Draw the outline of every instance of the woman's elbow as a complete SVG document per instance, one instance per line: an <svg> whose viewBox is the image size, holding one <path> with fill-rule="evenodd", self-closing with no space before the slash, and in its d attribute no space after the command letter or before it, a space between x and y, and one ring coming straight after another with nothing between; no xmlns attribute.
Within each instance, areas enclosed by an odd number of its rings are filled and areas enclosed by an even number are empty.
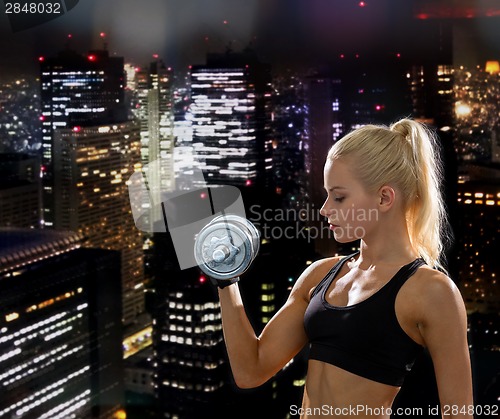
<svg viewBox="0 0 500 419"><path fill-rule="evenodd" d="M255 374L233 374L234 381L236 386L240 389L251 389L256 388L264 384L268 381L268 378L262 377Z"/></svg>

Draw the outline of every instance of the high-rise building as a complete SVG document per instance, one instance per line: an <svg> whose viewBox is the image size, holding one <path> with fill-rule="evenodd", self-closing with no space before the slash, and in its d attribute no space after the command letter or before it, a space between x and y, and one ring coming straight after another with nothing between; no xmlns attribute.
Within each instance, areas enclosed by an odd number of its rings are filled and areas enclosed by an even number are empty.
<svg viewBox="0 0 500 419"><path fill-rule="evenodd" d="M135 78L135 89L137 97L137 106L135 113L140 121L141 129L141 154L143 161L143 165L160 158L170 158L173 151L172 137L173 133L173 94L172 90L173 78L173 72L171 68L167 68L161 60L157 59L144 68L140 68L136 69ZM171 179L165 179L164 182L171 181Z"/></svg>
<svg viewBox="0 0 500 419"><path fill-rule="evenodd" d="M135 123L127 121L127 107L125 101L125 82L124 61L122 57L110 57L107 50L90 51L86 56L68 49L53 57L40 57L42 97L42 224L44 228L66 229L78 232L88 238L87 246L121 251L122 265L122 284L123 318L124 324L132 324L144 309L142 288L144 278L141 233L135 228L131 214L126 181L141 166L139 128Z"/></svg>
<svg viewBox="0 0 500 419"><path fill-rule="evenodd" d="M283 196L285 205L304 204L308 199L308 195L306 182L307 176L305 172L305 158L307 109L306 102L307 85L299 73L287 72L284 74L274 75L272 85L274 92L272 99L272 134L273 156L273 170L276 193Z"/></svg>
<svg viewBox="0 0 500 419"><path fill-rule="evenodd" d="M309 218L311 228L319 234L315 241L316 251L324 257L334 254L343 247L332 239L331 232L324 228L319 211L325 197L323 185L323 170L328 151L335 142L352 130L366 124L388 124L401 117L408 116L410 108L407 91L405 66L399 53L357 54L340 54L333 66L317 70L306 78L306 98L307 118L305 148L306 169L308 184L309 203L313 212ZM349 253L351 244L345 251Z"/></svg>
<svg viewBox="0 0 500 419"><path fill-rule="evenodd" d="M142 242L142 233L135 228L130 206L126 182L135 170L140 169L140 151L139 130L136 122L131 121L113 125L77 126L70 129L58 129L54 134L54 178L55 211L54 228L75 231L87 238L86 246L117 250L121 252L123 317L124 324L133 323L137 315L144 311L143 281L144 277Z"/></svg>
<svg viewBox="0 0 500 419"><path fill-rule="evenodd" d="M192 146L196 160L208 183L240 186L248 217L261 228L262 240L258 258L241 283L242 292L248 302L250 320L259 333L282 304L293 280L306 265L306 258L309 254L309 245L290 241L294 234L300 234L301 226L280 213L281 198L268 180L273 168L271 159L273 110L271 106L269 67L257 61L255 55L248 52L240 54L209 55L206 66L196 66L191 69L191 98L190 119L193 131ZM292 362L279 374L259 389L249 392L237 389L231 377L222 330L220 307L216 291L208 278L197 268L179 271L170 236L166 234L154 234L152 239L154 255L151 259L153 278L148 306L153 318L153 361L155 389L159 415L166 417L196 418L203 415L225 417L254 417L259 414L257 406L270 405L269 414L273 417L285 416L290 404L286 396L296 376L299 382L303 376L303 362ZM274 259L287 260L273 268ZM298 396L295 400L300 403L300 387L294 386ZM284 237L284 230L291 235ZM176 187L182 182L178 178Z"/></svg>
<svg viewBox="0 0 500 419"><path fill-rule="evenodd" d="M410 86L410 96L412 104L412 115L416 118L420 120L434 125L438 128L449 127L453 126L455 101L453 88L454 84L454 70L451 64L428 63L424 65L413 65L406 75Z"/></svg>
<svg viewBox="0 0 500 419"><path fill-rule="evenodd" d="M318 214L324 199L324 186L323 171L328 151L333 144L345 133L345 129L340 108L346 103L342 102L341 80L330 75L317 73L308 77L306 83L306 101L308 110L306 132L307 138L304 145L305 157L305 166L307 177L307 189L311 208ZM337 248L335 241L331 239L330 234L319 237L315 240L316 251L323 255L335 253ZM321 232L321 217L309 217L309 226Z"/></svg>
<svg viewBox="0 0 500 419"><path fill-rule="evenodd" d="M343 120L345 133L362 125L369 124L389 124L402 117L408 116L411 112L408 88L406 77L408 65L403 53L395 51L386 52L382 51L372 53L340 55L332 69L332 74L341 81L341 119Z"/></svg>
<svg viewBox="0 0 500 419"><path fill-rule="evenodd" d="M120 258L118 252L99 249L83 249L81 237L72 232L20 229L0 229L0 351L2 396L0 400L0 417L63 419L72 417L85 418L112 418L123 411L123 379L121 341L120 299L115 297L120 294Z"/></svg>
<svg viewBox="0 0 500 419"><path fill-rule="evenodd" d="M148 178L149 186L167 192L171 191L175 186L174 164L173 99L172 85L173 81L173 72L171 68L167 68L158 58L143 69L137 69L135 76L135 89L137 100L135 113L140 123L141 149L141 155L143 170ZM161 218L161 215L157 214L152 216L150 221ZM150 211L154 211L158 208L150 208ZM146 209L149 203L144 203ZM149 164L156 161L154 165Z"/></svg>
<svg viewBox="0 0 500 419"><path fill-rule="evenodd" d="M271 95L270 85L271 81L270 66L260 62L252 51L246 51L242 53L208 54L206 65L193 66L191 70L191 107L193 130L193 151L209 183L214 184L230 184L238 186L268 185L272 167L272 144L269 136L270 112L269 104Z"/></svg>
<svg viewBox="0 0 500 419"><path fill-rule="evenodd" d="M40 159L36 156L26 154L0 153L0 225L13 227L38 228L40 220Z"/></svg>
<svg viewBox="0 0 500 419"><path fill-rule="evenodd" d="M500 353L498 349L498 335L500 331L500 295L498 281L500 266L497 255L500 220L500 171L494 166L468 165L462 168L458 189L457 210L460 221L457 237L457 261L460 290L465 301L468 314L469 341L475 388L475 402L479 405L497 405L500 399L499 374Z"/></svg>
<svg viewBox="0 0 500 419"><path fill-rule="evenodd" d="M54 208L55 202L53 161L55 157L54 146L54 140L55 132L59 129L123 122L127 119L124 92L125 78L123 57L110 57L108 51L104 50L92 51L85 55L80 54L72 50L68 49L53 57L40 57L42 114L40 118L42 122L42 157L43 183L42 200L43 205L42 222L43 227L53 227L55 220Z"/></svg>
<svg viewBox="0 0 500 419"><path fill-rule="evenodd" d="M500 185L498 180L480 180L476 179L459 184L458 197L458 209L461 221L459 233L458 254L459 277L461 281L460 286L467 308L469 312L490 313L498 313L500 308L500 296L498 282L500 268L498 260L495 256L498 245L500 213Z"/></svg>
<svg viewBox="0 0 500 419"><path fill-rule="evenodd" d="M453 127L454 109L453 85L454 81L453 66L455 57L453 28L455 24L452 19L446 19L446 13L456 12L463 7L457 4L454 8L445 7L443 2L430 2L426 0L419 0L413 3L413 13L414 19L411 24L414 28L414 33L422 34L411 42L413 56L408 71L407 77L411 87L412 114L416 118L430 123L439 129L443 127ZM463 43L459 48L464 48Z"/></svg>
<svg viewBox="0 0 500 419"><path fill-rule="evenodd" d="M194 268L188 270L180 271L177 264L171 240L168 234L154 234L153 241L155 242L154 279L149 307L153 320L153 356L155 391L159 414L165 418L195 418L218 411L218 415L224 416L231 401L228 397L228 366L224 356L224 345L221 322L220 305L215 291L207 278Z"/></svg>

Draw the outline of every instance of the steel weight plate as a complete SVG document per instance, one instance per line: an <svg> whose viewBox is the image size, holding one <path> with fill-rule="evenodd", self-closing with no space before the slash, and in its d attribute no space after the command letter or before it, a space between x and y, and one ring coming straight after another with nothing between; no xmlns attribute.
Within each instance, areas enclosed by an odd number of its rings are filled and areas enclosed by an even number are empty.
<svg viewBox="0 0 500 419"><path fill-rule="evenodd" d="M254 257L254 248L253 239L246 226L226 220L214 220L203 228L197 236L195 240L195 258L201 270L210 276L216 279L230 279L240 275L248 269Z"/></svg>

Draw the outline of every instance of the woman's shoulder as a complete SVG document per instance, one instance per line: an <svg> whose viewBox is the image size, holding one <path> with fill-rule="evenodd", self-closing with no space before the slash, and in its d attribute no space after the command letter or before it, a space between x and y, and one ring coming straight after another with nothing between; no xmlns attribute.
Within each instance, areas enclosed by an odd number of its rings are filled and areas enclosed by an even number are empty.
<svg viewBox="0 0 500 419"><path fill-rule="evenodd" d="M415 278L413 282L415 286L419 288L424 294L439 294L457 290L455 282L446 274L438 270L427 265L423 265L415 272L414 276Z"/></svg>
<svg viewBox="0 0 500 419"><path fill-rule="evenodd" d="M423 312L430 310L434 311L437 307L445 305L449 302L462 300L461 294L456 284L449 276L442 272L427 265L422 265L407 282L407 291L408 301L416 308Z"/></svg>
<svg viewBox="0 0 500 419"><path fill-rule="evenodd" d="M313 290L335 265L342 260L345 256L336 256L332 257L320 258L309 265L301 274L296 283L294 288L296 288L307 302Z"/></svg>

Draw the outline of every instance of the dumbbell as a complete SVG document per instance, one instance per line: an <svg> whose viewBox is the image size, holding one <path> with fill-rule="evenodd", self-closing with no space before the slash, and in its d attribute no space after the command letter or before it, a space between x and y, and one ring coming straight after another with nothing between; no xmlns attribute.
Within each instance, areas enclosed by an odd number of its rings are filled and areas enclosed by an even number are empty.
<svg viewBox="0 0 500 419"><path fill-rule="evenodd" d="M241 216L232 214L225 214L215 218L201 230L195 239L194 254L197 263L201 270L221 288L237 281L239 276L243 274L249 267L257 255L260 247L260 233L253 223Z"/></svg>

